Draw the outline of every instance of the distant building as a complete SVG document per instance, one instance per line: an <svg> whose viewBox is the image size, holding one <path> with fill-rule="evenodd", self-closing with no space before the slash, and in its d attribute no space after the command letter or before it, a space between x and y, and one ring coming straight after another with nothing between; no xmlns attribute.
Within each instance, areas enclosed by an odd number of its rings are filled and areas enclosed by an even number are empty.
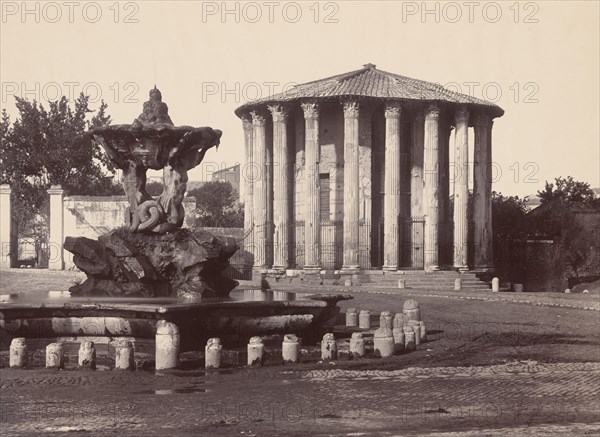
<svg viewBox="0 0 600 437"><path fill-rule="evenodd" d="M218 181L229 182L237 193L237 197L239 198L240 190L240 165L236 163L236 165L220 170L213 172L212 177L213 181Z"/></svg>

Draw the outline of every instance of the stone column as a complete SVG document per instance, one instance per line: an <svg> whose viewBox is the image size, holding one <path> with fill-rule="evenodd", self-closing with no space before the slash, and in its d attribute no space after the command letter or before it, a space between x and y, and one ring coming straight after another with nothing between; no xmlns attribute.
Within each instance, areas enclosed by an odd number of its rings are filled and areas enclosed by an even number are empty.
<svg viewBox="0 0 600 437"><path fill-rule="evenodd" d="M255 165L253 157L253 131L252 118L248 115L244 115L242 118L244 132L245 152L245 166L242 172L242 176L244 184L244 235L246 236L245 247L246 250L251 250L252 240L252 236L251 232L253 227L253 184L256 176Z"/></svg>
<svg viewBox="0 0 600 437"><path fill-rule="evenodd" d="M18 247L17 243L13 237L14 234L12 216L11 189L9 185L0 185L0 242L1 246L0 267L5 268L11 268L13 265L13 260L18 257Z"/></svg>
<svg viewBox="0 0 600 437"><path fill-rule="evenodd" d="M439 214L438 235L439 259L438 261L440 265L450 265L452 262L452 232L449 228L450 223L449 212L450 194L449 171L449 157L450 137L452 129L452 122L448 114L442 114L440 118L438 135L439 139L439 163L438 167L439 189Z"/></svg>
<svg viewBox="0 0 600 437"><path fill-rule="evenodd" d="M491 197L492 179L491 170L492 166L491 151L491 133L492 121L488 114L478 114L475 120L474 173L474 190L473 209L474 231L474 269L482 271L493 271L493 264Z"/></svg>
<svg viewBox="0 0 600 437"><path fill-rule="evenodd" d="M460 271L464 271L468 270L468 218L467 214L469 189L468 138L469 113L466 107L460 107L455 114L455 147L454 170L454 209L453 213L454 229L454 239L453 266Z"/></svg>
<svg viewBox="0 0 600 437"><path fill-rule="evenodd" d="M267 244L267 228L268 224L267 209L267 191L268 187L267 172L267 168L266 133L265 129L266 121L265 115L259 111L252 111L253 138L252 142L253 146L253 157L258 171L253 186L254 245L254 266L258 268L266 268Z"/></svg>
<svg viewBox="0 0 600 437"><path fill-rule="evenodd" d="M54 185L47 191L50 196L50 220L49 243L50 256L49 263L49 270L64 270L64 254L63 250L64 236L64 209L63 204L64 192L60 185Z"/></svg>
<svg viewBox="0 0 600 437"><path fill-rule="evenodd" d="M424 215L423 208L423 188L424 184L423 173L424 147L424 115L421 109L417 111L413 119L412 130L413 134L412 141L411 195L411 217L421 217Z"/></svg>
<svg viewBox="0 0 600 437"><path fill-rule="evenodd" d="M274 200L273 204L274 212L274 269L284 271L289 267L288 252L290 228L290 214L289 181L288 171L289 165L289 154L287 136L287 112L282 105L274 105L269 107L273 120L273 150L274 174L273 178L274 192Z"/></svg>
<svg viewBox="0 0 600 437"><path fill-rule="evenodd" d="M438 252L439 196L439 138L438 134L440 109L435 105L430 105L426 113L424 125L424 179L423 202L425 217L424 242L424 258L425 270L432 271L439 270Z"/></svg>
<svg viewBox="0 0 600 437"><path fill-rule="evenodd" d="M359 213L360 209L359 198L360 181L359 178L359 105L357 101L343 101L344 119L344 171L343 200L344 204L343 227L343 265L342 270L348 273L356 273L359 268Z"/></svg>
<svg viewBox="0 0 600 437"><path fill-rule="evenodd" d="M398 223L400 212L400 173L401 165L400 142L400 129L401 107L399 102L387 102L385 108L385 119L386 127L385 150L384 207L384 259L383 270L394 271L398 269L398 258L399 246Z"/></svg>
<svg viewBox="0 0 600 437"><path fill-rule="evenodd" d="M319 107L318 103L312 102L305 102L301 104L304 113L305 121L305 173L306 177L305 208L305 259L304 270L313 271L319 271L321 267L320 256L320 198L319 163L320 150L319 149Z"/></svg>

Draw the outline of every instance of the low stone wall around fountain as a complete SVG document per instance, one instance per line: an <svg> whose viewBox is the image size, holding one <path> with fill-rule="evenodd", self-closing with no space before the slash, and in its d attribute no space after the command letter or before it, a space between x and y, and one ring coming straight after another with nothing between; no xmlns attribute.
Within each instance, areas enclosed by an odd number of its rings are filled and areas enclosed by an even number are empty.
<svg viewBox="0 0 600 437"><path fill-rule="evenodd" d="M320 343L313 347L302 345L302 338L293 334L263 337L255 336L249 338L246 349L231 348L218 337L210 338L205 344L203 358L205 368L270 365L353 360L369 357L384 358L416 351L427 339L426 325L421 319L421 312L417 300L409 299L404 303L403 312L394 315L385 311L380 314L377 329L371 327L372 319L371 311L366 310L348 309L345 315L345 325L325 334ZM175 369L181 367L181 335L178 325L160 320L156 326L153 360L145 353L139 353L132 338L122 338L114 340L105 351L102 367L120 370L134 370L138 368L153 368L159 370ZM75 368L93 370L97 368L96 344L88 339L82 339L75 357L71 344L71 353L67 359L65 342L53 342L45 346L45 367L50 368ZM29 368L35 365L32 351L41 347L33 341L23 338L14 338L10 344L9 366L16 368Z"/></svg>

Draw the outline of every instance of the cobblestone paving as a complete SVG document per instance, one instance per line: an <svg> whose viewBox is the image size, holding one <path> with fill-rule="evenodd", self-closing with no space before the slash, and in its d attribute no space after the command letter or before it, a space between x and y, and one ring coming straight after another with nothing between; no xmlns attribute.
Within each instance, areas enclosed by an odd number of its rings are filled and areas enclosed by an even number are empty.
<svg viewBox="0 0 600 437"><path fill-rule="evenodd" d="M356 433L418 435L434 432L438 435L457 435L475 429L480 431L468 435L520 435L522 429L533 435L530 428L535 425L540 433L555 432L574 435L597 432L600 421L600 363L569 363L547 364L526 362L496 366L476 367L413 368L392 371L372 370L361 371L336 369L331 363L308 371L292 367L268 367L260 369L244 369L228 374L221 373L185 372L158 375L148 372L96 372L4 369L0 371L2 435L15 435L80 433L163 436L173 436L203 433L214 435L352 435Z"/></svg>

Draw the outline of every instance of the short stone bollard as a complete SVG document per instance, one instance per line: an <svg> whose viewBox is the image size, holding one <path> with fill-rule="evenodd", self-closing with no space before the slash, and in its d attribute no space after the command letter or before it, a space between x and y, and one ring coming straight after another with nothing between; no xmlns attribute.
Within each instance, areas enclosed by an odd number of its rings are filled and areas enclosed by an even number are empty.
<svg viewBox="0 0 600 437"><path fill-rule="evenodd" d="M321 345L321 356L322 360L333 360L337 359L337 346L334 335L333 333L326 333L323 338Z"/></svg>
<svg viewBox="0 0 600 437"><path fill-rule="evenodd" d="M404 279L399 279L398 282L398 288L401 289L405 289L406 287L406 280Z"/></svg>
<svg viewBox="0 0 600 437"><path fill-rule="evenodd" d="M349 327L354 327L358 326L358 314L356 309L354 308L349 308L346 312L346 326Z"/></svg>
<svg viewBox="0 0 600 437"><path fill-rule="evenodd" d="M415 335L415 333L412 326L406 326L402 329L404 330L404 334L405 344L404 348L407 352L416 350Z"/></svg>
<svg viewBox="0 0 600 437"><path fill-rule="evenodd" d="M292 334L285 334L282 345L282 357L284 363L297 363L299 359L300 353L300 343L299 339L296 335Z"/></svg>
<svg viewBox="0 0 600 437"><path fill-rule="evenodd" d="M392 331L392 334L394 339L395 353L399 353L403 351L404 349L405 344L405 340L404 331L402 327L394 327Z"/></svg>
<svg viewBox="0 0 600 437"><path fill-rule="evenodd" d="M10 346L9 357L9 366L12 368L26 367L28 355L27 357L28 350L25 338L14 338L11 342Z"/></svg>
<svg viewBox="0 0 600 437"><path fill-rule="evenodd" d="M391 313L387 311L384 311L380 313L380 320L379 327L381 328L385 327L391 330L392 328L392 317Z"/></svg>
<svg viewBox="0 0 600 437"><path fill-rule="evenodd" d="M219 338L210 338L207 342L205 349L205 368L219 368L221 365L222 347L221 342Z"/></svg>
<svg viewBox="0 0 600 437"><path fill-rule="evenodd" d="M374 336L374 351L377 356L384 357L388 357L394 355L395 346L393 334L391 329L386 327L380 328L375 331Z"/></svg>
<svg viewBox="0 0 600 437"><path fill-rule="evenodd" d="M581 292L584 294L589 294L589 290L587 289L585 289Z"/></svg>
<svg viewBox="0 0 600 437"><path fill-rule="evenodd" d="M415 335L415 345L419 345L421 341L421 331L420 326L421 326L419 321L416 321L412 320L414 321L409 321L408 324L412 329Z"/></svg>
<svg viewBox="0 0 600 437"><path fill-rule="evenodd" d="M524 288L522 283L514 283L513 286L513 290L516 292L523 292Z"/></svg>
<svg viewBox="0 0 600 437"><path fill-rule="evenodd" d="M46 348L46 368L63 368L64 364L64 351L62 343L50 343Z"/></svg>
<svg viewBox="0 0 600 437"><path fill-rule="evenodd" d="M96 370L96 351L94 342L89 340L85 340L81 342L78 353L78 365L80 369L92 370Z"/></svg>
<svg viewBox="0 0 600 437"><path fill-rule="evenodd" d="M352 280L350 279L345 279L344 284L345 287L351 287L352 285Z"/></svg>
<svg viewBox="0 0 600 437"><path fill-rule="evenodd" d="M454 282L454 290L457 291L461 291L462 289L462 279L460 278L456 278Z"/></svg>
<svg viewBox="0 0 600 437"><path fill-rule="evenodd" d="M361 310L359 314L359 327L362 329L370 329L371 325L370 324L370 311L368 310Z"/></svg>
<svg viewBox="0 0 600 437"><path fill-rule="evenodd" d="M407 320L404 314L402 313L396 313L393 320L393 328L401 328L403 327Z"/></svg>
<svg viewBox="0 0 600 437"><path fill-rule="evenodd" d="M180 335L178 327L173 323L161 320L157 323L155 341L155 370L172 369L177 368L179 364L180 342Z"/></svg>
<svg viewBox="0 0 600 437"><path fill-rule="evenodd" d="M115 349L115 369L120 370L135 370L134 349L132 343L128 340L122 339L117 342Z"/></svg>
<svg viewBox="0 0 600 437"><path fill-rule="evenodd" d="M354 357L364 357L365 353L365 342L362 333L356 332L352 334L350 341L350 353L352 353Z"/></svg>
<svg viewBox="0 0 600 437"><path fill-rule="evenodd" d="M411 320L418 321L421 319L419 304L415 299L409 299L403 303L403 312L407 320Z"/></svg>
<svg viewBox="0 0 600 437"><path fill-rule="evenodd" d="M570 294L571 293L571 289L567 288L564 293L566 294Z"/></svg>
<svg viewBox="0 0 600 437"><path fill-rule="evenodd" d="M423 321L419 321L420 329L420 342L422 343L427 341L427 336L425 323Z"/></svg>
<svg viewBox="0 0 600 437"><path fill-rule="evenodd" d="M494 277L491 284L492 286L492 292L499 292L500 286L499 278L495 277Z"/></svg>
<svg viewBox="0 0 600 437"><path fill-rule="evenodd" d="M261 338L257 336L250 338L247 348L247 356L248 354L247 363L248 366L262 366L263 362L264 354L264 346L263 342Z"/></svg>

